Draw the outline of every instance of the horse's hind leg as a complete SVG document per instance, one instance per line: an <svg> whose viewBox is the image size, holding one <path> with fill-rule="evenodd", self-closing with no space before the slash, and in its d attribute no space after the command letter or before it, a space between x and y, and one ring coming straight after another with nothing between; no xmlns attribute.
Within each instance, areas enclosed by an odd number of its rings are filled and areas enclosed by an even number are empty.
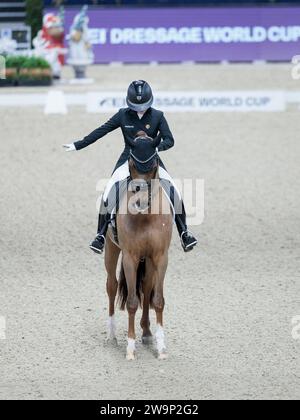
<svg viewBox="0 0 300 420"><path fill-rule="evenodd" d="M105 265L107 272L107 281L106 286L107 292L109 299L109 308L108 331L108 340L116 340L116 326L114 312L115 314L115 300L117 292L118 286L116 275L117 266L118 260L120 254L120 250L111 240L108 233L107 237L105 251Z"/></svg>

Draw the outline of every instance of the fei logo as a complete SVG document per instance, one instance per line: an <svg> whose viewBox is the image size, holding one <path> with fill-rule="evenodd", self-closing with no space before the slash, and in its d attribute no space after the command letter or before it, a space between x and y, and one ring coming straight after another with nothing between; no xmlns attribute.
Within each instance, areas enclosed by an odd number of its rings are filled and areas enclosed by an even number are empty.
<svg viewBox="0 0 300 420"><path fill-rule="evenodd" d="M300 78L300 55L297 55L292 58L292 64L294 65L291 72L291 77L292 75L293 80L299 80Z"/></svg>
<svg viewBox="0 0 300 420"><path fill-rule="evenodd" d="M1 55L0 56L0 79L5 79L6 77L6 64L5 57Z"/></svg>
<svg viewBox="0 0 300 420"><path fill-rule="evenodd" d="M294 340L300 340L300 316L298 315L293 317L291 322L293 327L292 332L292 336Z"/></svg>
<svg viewBox="0 0 300 420"><path fill-rule="evenodd" d="M4 316L0 316L0 340L5 340L6 338L6 318Z"/></svg>

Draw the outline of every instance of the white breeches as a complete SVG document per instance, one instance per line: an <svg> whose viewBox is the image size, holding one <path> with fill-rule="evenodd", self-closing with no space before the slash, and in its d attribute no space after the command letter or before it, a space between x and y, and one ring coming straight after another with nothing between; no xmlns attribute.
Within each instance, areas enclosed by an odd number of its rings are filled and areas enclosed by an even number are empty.
<svg viewBox="0 0 300 420"><path fill-rule="evenodd" d="M122 181L126 179L130 176L129 165L127 160L123 165L116 169L116 170L113 174L106 187L103 196L103 200L106 201L112 188L117 182ZM159 177L160 179L164 179L170 182L174 187L179 197L181 198L181 194L170 175L169 174L165 169L160 166L159 169Z"/></svg>

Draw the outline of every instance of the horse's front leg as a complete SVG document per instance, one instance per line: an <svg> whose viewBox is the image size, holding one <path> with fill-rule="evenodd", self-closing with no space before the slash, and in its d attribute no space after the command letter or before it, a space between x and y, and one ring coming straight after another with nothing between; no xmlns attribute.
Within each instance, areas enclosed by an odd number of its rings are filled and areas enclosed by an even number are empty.
<svg viewBox="0 0 300 420"><path fill-rule="evenodd" d="M142 340L143 344L148 344L152 343L152 334L150 329L150 325L149 312L151 295L153 288L153 276L154 274L152 261L150 259L145 263L147 264L146 275L143 281L142 286L143 296L144 294L143 303L143 311L141 320L140 324L143 331L142 336Z"/></svg>
<svg viewBox="0 0 300 420"><path fill-rule="evenodd" d="M155 272L155 281L153 301L153 306L155 310L156 314L156 318L157 326L155 335L156 341L156 346L158 354L158 359L162 360L167 358L167 352L166 348L164 331L163 326L163 312L165 303L163 290L164 280L168 263L168 254L160 256L154 260Z"/></svg>
<svg viewBox="0 0 300 420"><path fill-rule="evenodd" d="M120 252L119 248L111 241L109 235L107 235L106 245L105 252L105 265L107 272L107 280L106 287L109 300L109 307L108 330L108 340L116 341L116 325L114 313L115 313L115 300L118 288L118 284L116 276L116 272L118 260Z"/></svg>
<svg viewBox="0 0 300 420"><path fill-rule="evenodd" d="M135 315L138 308L138 298L136 292L136 281L138 262L133 257L128 254L123 254L123 263L126 280L128 292L127 300L128 322L128 339L127 352L126 356L127 360L134 360L136 353L135 339L136 341L135 328Z"/></svg>

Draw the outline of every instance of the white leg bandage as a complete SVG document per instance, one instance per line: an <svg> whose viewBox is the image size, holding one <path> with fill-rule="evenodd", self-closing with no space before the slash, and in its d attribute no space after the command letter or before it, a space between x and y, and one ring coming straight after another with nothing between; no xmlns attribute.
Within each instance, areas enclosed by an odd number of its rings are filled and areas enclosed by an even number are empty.
<svg viewBox="0 0 300 420"><path fill-rule="evenodd" d="M155 335L156 341L156 345L158 353L161 353L166 350L165 341L164 331L162 326L158 324L157 325L157 329Z"/></svg>
<svg viewBox="0 0 300 420"><path fill-rule="evenodd" d="M135 339L129 338L128 339L127 351L131 352L135 352L136 349L135 344Z"/></svg>
<svg viewBox="0 0 300 420"><path fill-rule="evenodd" d="M108 322L108 338L112 339L116 337L116 326L115 317L114 315L111 317L109 317Z"/></svg>
<svg viewBox="0 0 300 420"><path fill-rule="evenodd" d="M135 360L135 349L136 351L135 344L135 340L131 338L128 338L127 352L126 357L127 360Z"/></svg>

